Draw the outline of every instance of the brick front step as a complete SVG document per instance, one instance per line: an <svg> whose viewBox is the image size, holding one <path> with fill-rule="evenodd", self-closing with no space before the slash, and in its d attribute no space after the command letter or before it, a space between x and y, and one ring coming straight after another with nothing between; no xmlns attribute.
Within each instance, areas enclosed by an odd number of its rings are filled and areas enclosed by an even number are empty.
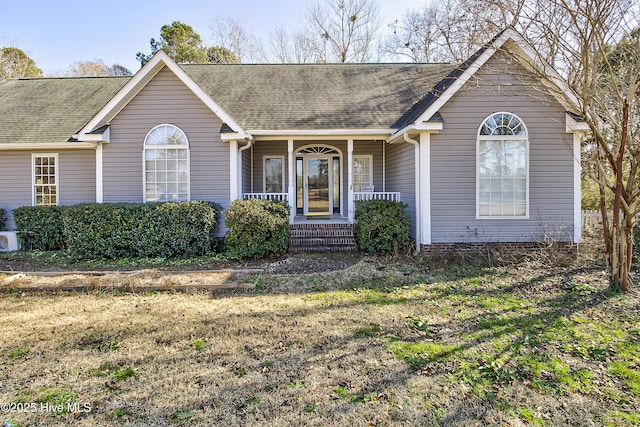
<svg viewBox="0 0 640 427"><path fill-rule="evenodd" d="M356 251L356 247L354 227L352 224L292 224L290 227L290 233L289 252L295 253L314 252L351 252Z"/></svg>

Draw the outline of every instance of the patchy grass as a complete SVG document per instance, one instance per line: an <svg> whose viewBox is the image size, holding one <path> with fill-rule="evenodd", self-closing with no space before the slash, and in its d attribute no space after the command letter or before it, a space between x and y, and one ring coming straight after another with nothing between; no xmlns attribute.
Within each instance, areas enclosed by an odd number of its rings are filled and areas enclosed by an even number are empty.
<svg viewBox="0 0 640 427"><path fill-rule="evenodd" d="M0 402L68 404L71 409L55 414L40 411L7 413L16 425L328 425L532 425L545 426L588 425L631 426L640 424L640 292L634 289L628 296L609 293L605 276L597 266L573 265L561 268L533 262L488 270L468 264L434 266L419 262L396 263L389 259L365 259L345 270L318 274L262 275L254 278L259 287L255 293L234 291L222 294L157 292L145 294L91 292L38 294L3 293L0 297L0 376Z"/></svg>

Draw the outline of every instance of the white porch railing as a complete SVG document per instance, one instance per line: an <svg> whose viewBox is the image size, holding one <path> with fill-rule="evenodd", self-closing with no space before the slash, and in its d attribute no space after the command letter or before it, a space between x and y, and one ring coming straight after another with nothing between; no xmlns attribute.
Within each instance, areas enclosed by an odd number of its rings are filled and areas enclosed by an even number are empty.
<svg viewBox="0 0 640 427"><path fill-rule="evenodd" d="M399 202L400 200L400 192L354 192L353 197L354 201L365 200L389 200Z"/></svg>
<svg viewBox="0 0 640 427"><path fill-rule="evenodd" d="M266 200L281 201L288 202L288 193L243 193L243 200L252 199L259 199Z"/></svg>

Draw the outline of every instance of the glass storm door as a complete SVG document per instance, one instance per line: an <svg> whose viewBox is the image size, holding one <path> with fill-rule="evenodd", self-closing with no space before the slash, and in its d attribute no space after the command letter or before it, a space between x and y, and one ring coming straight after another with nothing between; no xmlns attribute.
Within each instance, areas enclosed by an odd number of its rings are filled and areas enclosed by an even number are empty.
<svg viewBox="0 0 640 427"><path fill-rule="evenodd" d="M333 198L332 191L333 187L332 183L333 179L332 168L332 159L328 156L324 157L308 156L304 158L304 215L332 215L333 211Z"/></svg>

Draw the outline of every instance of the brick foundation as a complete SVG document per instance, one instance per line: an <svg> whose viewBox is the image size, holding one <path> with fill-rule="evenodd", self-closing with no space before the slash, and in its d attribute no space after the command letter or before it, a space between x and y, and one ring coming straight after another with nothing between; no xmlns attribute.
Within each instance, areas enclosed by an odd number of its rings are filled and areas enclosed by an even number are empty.
<svg viewBox="0 0 640 427"><path fill-rule="evenodd" d="M536 252L556 250L569 254L577 255L577 245L571 242L555 242L551 243L537 242L496 242L478 243L474 242L472 243L436 243L429 245L421 245L421 254L428 257L436 257L441 256L446 257L460 255L468 255L483 256L490 252L493 253L509 253Z"/></svg>

